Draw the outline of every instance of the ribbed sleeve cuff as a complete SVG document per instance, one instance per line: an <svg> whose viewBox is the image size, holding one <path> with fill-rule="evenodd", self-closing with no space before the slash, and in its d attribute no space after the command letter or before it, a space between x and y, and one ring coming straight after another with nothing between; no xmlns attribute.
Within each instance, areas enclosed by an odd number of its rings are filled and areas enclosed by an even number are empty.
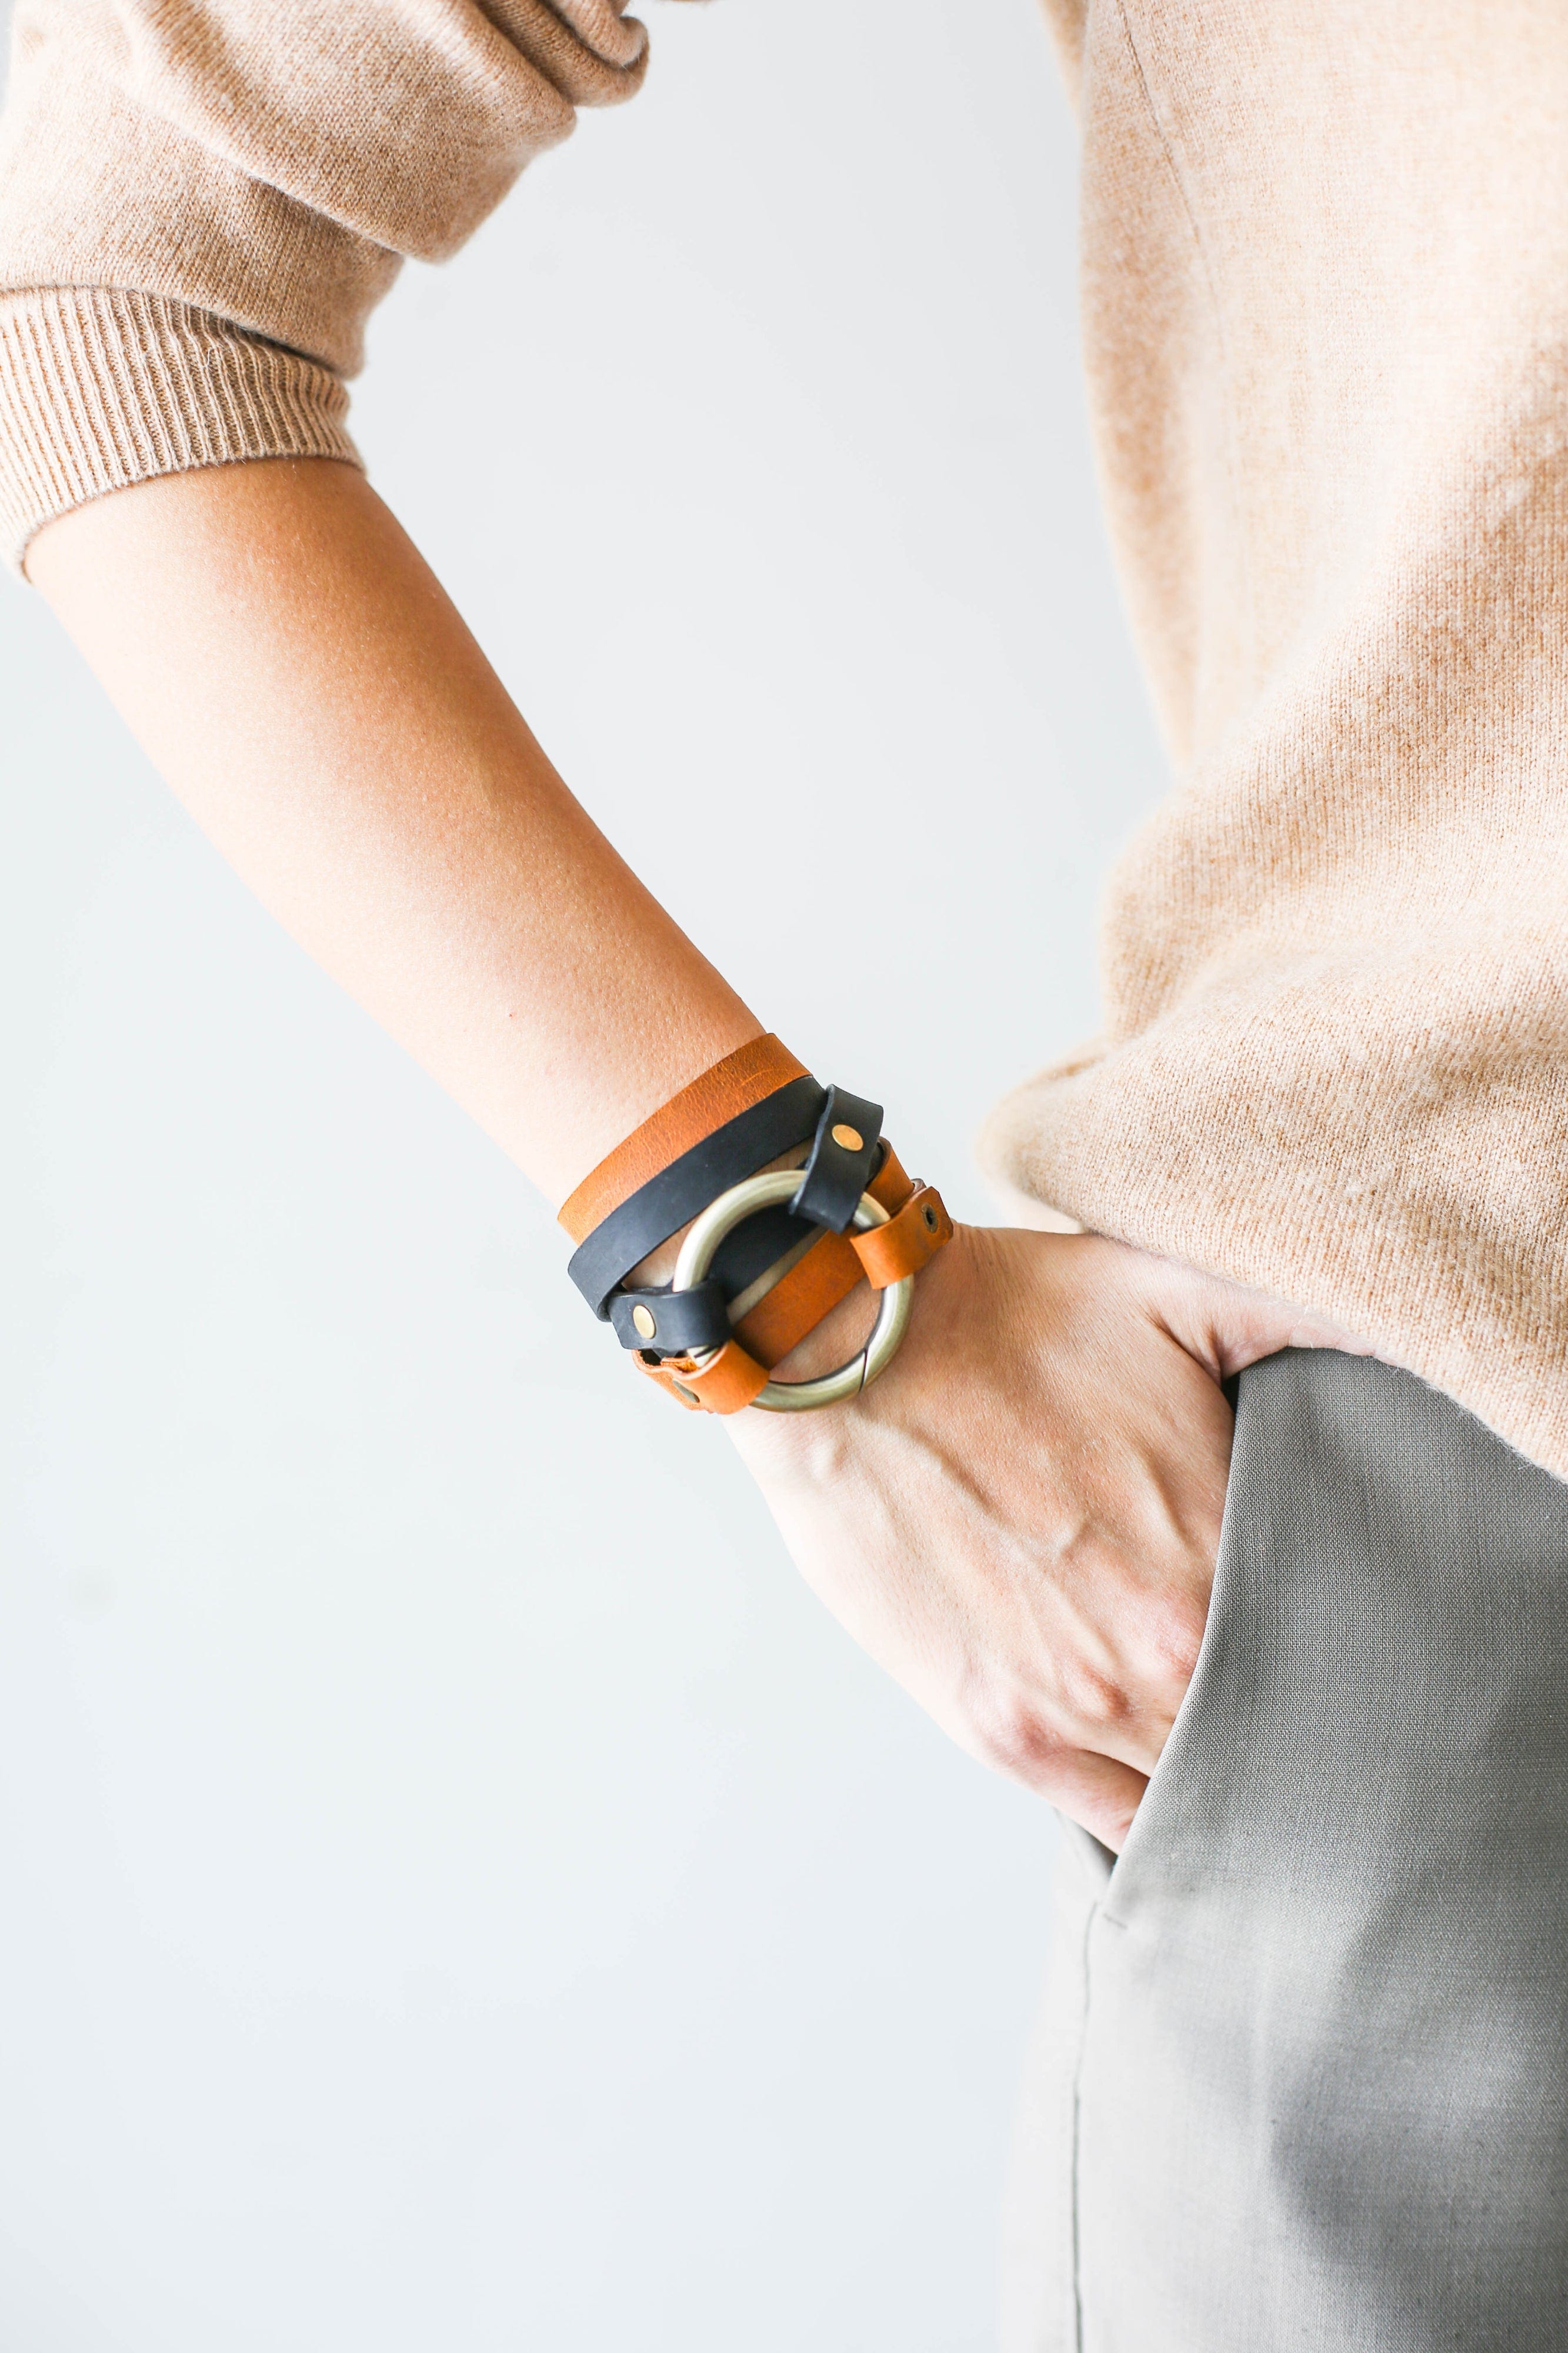
<svg viewBox="0 0 1568 2353"><path fill-rule="evenodd" d="M278 457L319 457L361 463L345 427L348 396L341 377L298 353L253 336L213 313L161 298L116 290L54 289L0 297L0 552L20 570L31 538L47 522L98 496L157 476L224 463Z"/></svg>

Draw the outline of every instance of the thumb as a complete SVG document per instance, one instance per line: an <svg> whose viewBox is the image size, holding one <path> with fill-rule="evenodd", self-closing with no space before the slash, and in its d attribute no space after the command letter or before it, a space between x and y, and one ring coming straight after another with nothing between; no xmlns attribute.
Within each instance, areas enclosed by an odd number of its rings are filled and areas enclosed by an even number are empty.
<svg viewBox="0 0 1568 2353"><path fill-rule="evenodd" d="M1378 1353L1373 1344L1316 1311L1228 1279L1206 1274L1172 1261L1151 1260L1148 1304L1157 1324L1219 1381L1284 1348L1330 1348L1363 1356Z"/></svg>

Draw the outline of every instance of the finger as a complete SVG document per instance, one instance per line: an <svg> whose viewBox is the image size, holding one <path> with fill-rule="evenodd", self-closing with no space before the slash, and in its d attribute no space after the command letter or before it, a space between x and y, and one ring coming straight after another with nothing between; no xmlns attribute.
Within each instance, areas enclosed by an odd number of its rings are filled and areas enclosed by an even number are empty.
<svg viewBox="0 0 1568 2353"><path fill-rule="evenodd" d="M1085 1829L1113 1852L1119 1853L1148 1784L1148 1777L1113 1758L1079 1751L1056 1760L1049 1785L1041 1790L1059 1810Z"/></svg>

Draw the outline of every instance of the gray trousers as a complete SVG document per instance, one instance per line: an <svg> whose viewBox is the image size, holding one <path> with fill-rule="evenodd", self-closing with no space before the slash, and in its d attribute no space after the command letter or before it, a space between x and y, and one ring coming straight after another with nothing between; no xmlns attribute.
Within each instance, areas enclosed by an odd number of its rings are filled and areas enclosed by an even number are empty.
<svg viewBox="0 0 1568 2353"><path fill-rule="evenodd" d="M1291 1352L1245 1374L1213 1607L1194 1681L1120 1860L1075 1831L1059 1878L1055 1951L1026 2101L1005 2233L1005 2353L1562 2353L1568 2345L1568 1487L1517 1457L1458 1407L1405 1374L1339 1354Z"/></svg>

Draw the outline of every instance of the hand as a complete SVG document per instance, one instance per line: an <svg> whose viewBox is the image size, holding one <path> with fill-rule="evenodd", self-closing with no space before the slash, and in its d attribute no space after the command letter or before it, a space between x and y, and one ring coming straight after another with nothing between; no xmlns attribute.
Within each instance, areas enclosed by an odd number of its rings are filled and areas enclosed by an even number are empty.
<svg viewBox="0 0 1568 2353"><path fill-rule="evenodd" d="M1031 1787L1118 1852L1194 1671L1206 1615L1226 1492L1233 1419L1219 1383L1228 1374L1288 1345L1362 1347L1351 1335L1259 1294L1099 1238L964 1227L918 1280L910 1328L894 1363L871 1389L847 1405L790 1417L745 1411L729 1424L805 1577L843 1624L968 1752ZM852 1352L858 1332L826 1327L780 1374L799 1377ZM837 1312L866 1323L864 1293Z"/></svg>

